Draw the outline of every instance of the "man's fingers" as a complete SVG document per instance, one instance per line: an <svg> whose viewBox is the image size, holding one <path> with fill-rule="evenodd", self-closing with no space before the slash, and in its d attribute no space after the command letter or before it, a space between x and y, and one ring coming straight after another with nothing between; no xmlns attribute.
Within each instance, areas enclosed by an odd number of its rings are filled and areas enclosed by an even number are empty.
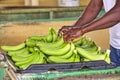
<svg viewBox="0 0 120 80"><path fill-rule="evenodd" d="M58 37L61 37L61 33L62 32L58 31Z"/></svg>
<svg viewBox="0 0 120 80"><path fill-rule="evenodd" d="M80 37L70 32L69 32L63 35L64 37L65 42L71 42L77 38Z"/></svg>
<svg viewBox="0 0 120 80"><path fill-rule="evenodd" d="M67 34L62 35L64 36L64 41L68 43L74 40L74 39L69 33Z"/></svg>
<svg viewBox="0 0 120 80"><path fill-rule="evenodd" d="M58 32L58 37L60 37L68 31L67 29L60 29Z"/></svg>

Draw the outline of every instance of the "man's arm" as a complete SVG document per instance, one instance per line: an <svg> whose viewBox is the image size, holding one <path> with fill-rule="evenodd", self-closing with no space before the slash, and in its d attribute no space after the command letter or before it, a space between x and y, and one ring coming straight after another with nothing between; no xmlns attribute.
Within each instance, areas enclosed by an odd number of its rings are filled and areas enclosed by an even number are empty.
<svg viewBox="0 0 120 80"><path fill-rule="evenodd" d="M96 18L101 9L103 5L103 1L101 0L91 0L90 2L83 13L79 18L77 21L74 26L79 27L77 26L82 26L89 23L90 22Z"/></svg>
<svg viewBox="0 0 120 80"><path fill-rule="evenodd" d="M102 17L98 19L94 20L88 24L87 25L83 25L83 27L77 28L72 29L66 32L64 32L63 37L64 35L64 40L67 42L73 41L75 39L81 36L86 33L91 31L103 29L111 27L116 24L120 22L120 0L116 0L116 3L114 7Z"/></svg>
<svg viewBox="0 0 120 80"><path fill-rule="evenodd" d="M116 3L114 7L102 17L99 19L98 19L95 21L89 24L84 28L82 30L83 34L84 33L95 30L103 29L111 27L116 24L120 22L120 0L116 0Z"/></svg>
<svg viewBox="0 0 120 80"><path fill-rule="evenodd" d="M64 34L66 32L75 28L78 28L87 24L94 20L97 16L101 9L103 4L103 0L91 0L90 2L83 13L79 18L75 24L71 26L64 26L60 29L59 30L58 34L59 32L58 36L61 37L63 33Z"/></svg>

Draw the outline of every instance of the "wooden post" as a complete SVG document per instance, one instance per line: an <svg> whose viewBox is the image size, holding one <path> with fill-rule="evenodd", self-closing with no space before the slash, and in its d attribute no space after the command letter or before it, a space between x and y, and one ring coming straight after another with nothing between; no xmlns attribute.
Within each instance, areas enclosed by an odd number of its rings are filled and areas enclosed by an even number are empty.
<svg viewBox="0 0 120 80"><path fill-rule="evenodd" d="M31 5L34 6L39 6L39 0L31 0Z"/></svg>
<svg viewBox="0 0 120 80"><path fill-rule="evenodd" d="M30 0L24 0L24 5L26 6L30 6L31 3Z"/></svg>

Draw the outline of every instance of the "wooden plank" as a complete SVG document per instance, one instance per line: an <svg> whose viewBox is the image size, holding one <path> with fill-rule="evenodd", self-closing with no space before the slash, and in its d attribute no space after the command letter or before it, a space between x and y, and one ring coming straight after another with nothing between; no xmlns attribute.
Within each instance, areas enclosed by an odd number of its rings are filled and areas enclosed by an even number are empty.
<svg viewBox="0 0 120 80"><path fill-rule="evenodd" d="M25 0L0 0L0 5L13 6L20 6L25 4L24 1ZM39 6L58 6L58 0L39 0ZM79 2L80 6L86 6L89 2L91 0L80 0Z"/></svg>
<svg viewBox="0 0 120 80"><path fill-rule="evenodd" d="M12 6L16 6L17 4L17 6L22 5L24 5L24 1L22 0L0 0L0 5Z"/></svg>

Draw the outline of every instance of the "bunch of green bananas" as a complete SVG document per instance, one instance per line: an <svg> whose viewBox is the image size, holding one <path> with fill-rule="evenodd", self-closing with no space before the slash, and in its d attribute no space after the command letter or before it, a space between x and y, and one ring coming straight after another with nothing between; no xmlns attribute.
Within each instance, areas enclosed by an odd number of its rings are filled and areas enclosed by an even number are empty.
<svg viewBox="0 0 120 80"><path fill-rule="evenodd" d="M74 44L72 43L65 43L63 37L59 38L57 38L57 34L58 35L56 31L52 28L49 30L49 34L46 36L47 35L40 37L42 36L33 36L29 37L29 38L26 43L27 43L28 46L35 46L42 52L47 56L47 62L50 63L63 63L67 62L65 63L71 62L75 62L80 61L80 58L78 54L74 52L75 48ZM52 37L49 37L50 36Z"/></svg>
<svg viewBox="0 0 120 80"><path fill-rule="evenodd" d="M100 46L99 48L94 42L95 41L93 41L89 39L84 36L82 37L78 40L73 43L76 45L76 49L82 58L82 61L86 61L99 60L104 60L108 63L110 63L110 60L109 56L110 50L108 50L102 51Z"/></svg>
<svg viewBox="0 0 120 80"><path fill-rule="evenodd" d="M60 49L57 50L56 48L62 47L61 46L58 46L59 47L53 48L53 51L50 50L49 52L46 52L49 56L48 56L47 60L49 63L69 63L69 62L80 62L80 58L79 55L75 52L75 47L73 43L69 43L69 44L67 44L68 46L67 46L65 48L63 47L62 50ZM54 49L56 49L55 51ZM65 44L65 43L64 43Z"/></svg>
<svg viewBox="0 0 120 80"><path fill-rule="evenodd" d="M45 64L46 62L45 58L46 60L46 57L43 53L39 51L35 51L31 52L29 50L30 48L25 46L27 45L24 43L22 43L16 46L1 46L1 48L5 51L6 51L13 61L14 61L15 65L24 70L25 69L32 64Z"/></svg>
<svg viewBox="0 0 120 80"><path fill-rule="evenodd" d="M109 63L110 63L109 55L109 51L108 50L103 52L101 51L100 47L97 46L94 42L95 41L90 40L85 37L84 36L77 40L73 42L69 43L64 42L64 41L63 37L59 38L57 38L58 33L52 27L51 29L50 27L49 32L47 35L37 36L29 36L27 40L25 42L15 46L1 46L1 49L6 52L8 53L8 54L15 63L15 65L22 69L26 69L27 68L32 64L38 64L55 63L61 63L78 62L86 61L97 60L104 60Z"/></svg>

